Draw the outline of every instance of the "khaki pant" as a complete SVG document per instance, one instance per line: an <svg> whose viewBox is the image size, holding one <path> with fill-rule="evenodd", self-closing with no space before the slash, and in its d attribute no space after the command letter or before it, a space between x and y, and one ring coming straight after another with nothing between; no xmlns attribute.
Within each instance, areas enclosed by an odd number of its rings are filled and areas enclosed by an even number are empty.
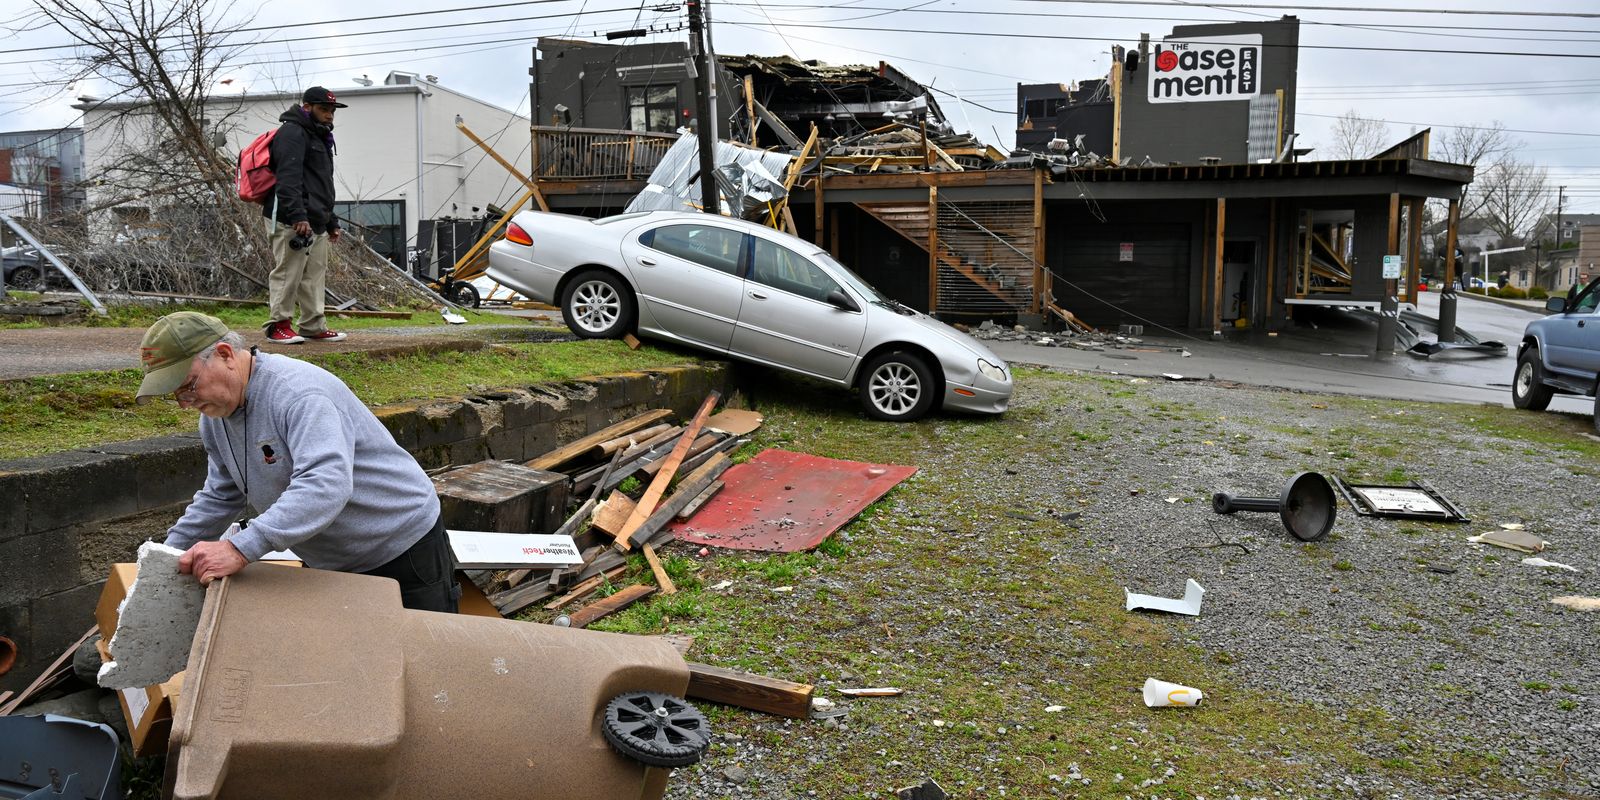
<svg viewBox="0 0 1600 800"><path fill-rule="evenodd" d="M270 238L275 265L269 275L270 313L269 325L283 320L296 321L296 329L303 333L319 333L326 329L324 310L324 292L330 243L326 234L315 235L313 245L296 251L289 246L295 235L292 225L279 224ZM298 307L298 321L295 315Z"/></svg>

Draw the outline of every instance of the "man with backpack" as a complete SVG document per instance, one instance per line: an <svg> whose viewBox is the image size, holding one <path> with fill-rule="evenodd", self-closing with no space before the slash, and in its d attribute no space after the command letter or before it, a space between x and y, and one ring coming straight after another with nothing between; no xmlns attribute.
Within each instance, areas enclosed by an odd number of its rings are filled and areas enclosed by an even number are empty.
<svg viewBox="0 0 1600 800"><path fill-rule="evenodd" d="M329 249L343 234L334 212L333 156L335 151L333 133L335 109L348 107L322 86L313 86L305 91L300 102L279 115L281 124L270 141L270 163L276 185L262 200L264 217L272 221L271 244L275 265L269 277L270 318L264 329L267 340L289 345L306 341L339 342L347 336L327 328L324 313L324 294Z"/></svg>

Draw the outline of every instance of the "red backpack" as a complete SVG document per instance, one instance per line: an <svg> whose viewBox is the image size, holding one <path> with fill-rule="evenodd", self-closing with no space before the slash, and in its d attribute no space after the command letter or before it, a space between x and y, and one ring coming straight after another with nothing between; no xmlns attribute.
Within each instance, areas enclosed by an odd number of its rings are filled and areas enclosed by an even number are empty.
<svg viewBox="0 0 1600 800"><path fill-rule="evenodd" d="M270 145L279 129L275 128L259 136L241 152L236 179L237 192L240 199L248 202L261 203L272 193L276 183L276 179L271 166Z"/></svg>

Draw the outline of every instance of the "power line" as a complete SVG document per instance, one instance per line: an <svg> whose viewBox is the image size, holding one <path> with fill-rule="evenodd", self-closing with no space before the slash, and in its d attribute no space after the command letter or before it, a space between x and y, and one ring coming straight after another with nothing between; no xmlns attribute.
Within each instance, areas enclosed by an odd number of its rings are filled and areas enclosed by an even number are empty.
<svg viewBox="0 0 1600 800"><path fill-rule="evenodd" d="M1207 2L1202 3L1205 7L1219 9L1260 9L1302 11L1324 11L1374 13L1394 13L1477 16L1516 16L1589 19L1600 19L1600 13L1590 12L1526 11L1458 9L1442 8L1401 8L1358 6L1332 6L1324 5ZM1194 8L1196 4L1179 0L1016 0L1022 2L1081 5L1086 4L1149 6Z"/></svg>
<svg viewBox="0 0 1600 800"><path fill-rule="evenodd" d="M1478 50L1469 52L1454 49L1382 47L1377 46L1285 44L1263 42L1262 47L1279 48L1372 52L1394 52L1410 54L1432 54L1462 56L1503 56L1574 59L1600 59L1600 53L1531 52ZM904 33L949 36L1012 39L1103 42L1112 37L1100 36L1077 36L1054 34L897 28L896 33ZM788 26L815 29L860 31L855 27L792 22ZM1081 0L1088 2L1109 2L1112 0Z"/></svg>
<svg viewBox="0 0 1600 800"><path fill-rule="evenodd" d="M1470 130L1498 130L1510 133L1518 133L1536 135L1554 135L1588 137L1600 138L1600 133L1593 133L1550 131L1504 128L1491 128L1483 126L1457 125L1438 123L1405 121L1401 120L1385 120L1361 117L1345 117L1361 121L1374 122L1388 124ZM1316 114L1297 111L1297 116L1303 116L1330 119L1340 119L1344 115L1334 115Z"/></svg>

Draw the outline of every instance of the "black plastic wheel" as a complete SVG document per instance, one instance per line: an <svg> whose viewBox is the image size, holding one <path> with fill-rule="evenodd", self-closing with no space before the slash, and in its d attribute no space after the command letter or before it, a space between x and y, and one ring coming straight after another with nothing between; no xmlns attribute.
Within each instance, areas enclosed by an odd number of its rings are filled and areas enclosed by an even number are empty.
<svg viewBox="0 0 1600 800"><path fill-rule="evenodd" d="M703 714L680 698L659 692L637 691L619 695L608 703L603 712L602 732L608 742L620 753L648 766L667 767L687 766L700 760L710 743L709 723Z"/></svg>
<svg viewBox="0 0 1600 800"><path fill-rule="evenodd" d="M478 308L481 302L480 293L474 285L468 282L454 282L449 289L449 299L458 305L469 308Z"/></svg>

